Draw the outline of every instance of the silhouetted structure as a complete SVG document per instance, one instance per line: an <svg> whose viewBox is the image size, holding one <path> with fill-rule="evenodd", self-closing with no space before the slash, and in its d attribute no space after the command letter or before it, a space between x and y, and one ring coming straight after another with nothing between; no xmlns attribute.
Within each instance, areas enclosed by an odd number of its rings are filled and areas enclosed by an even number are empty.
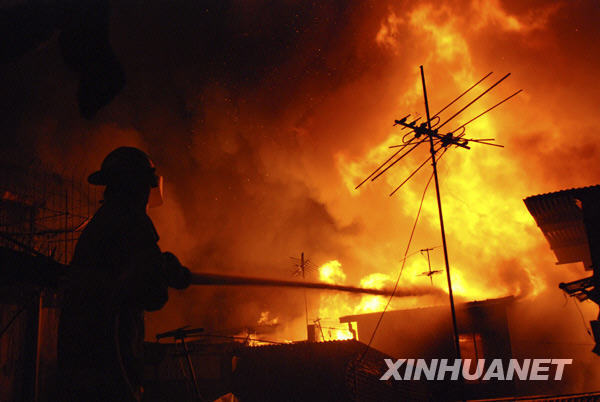
<svg viewBox="0 0 600 402"><path fill-rule="evenodd" d="M452 322L447 312L447 306L433 307L391 311L386 312L372 344L374 348L397 358L455 359ZM512 356L507 309L514 301L513 296L503 298L465 303L456 305L456 315L458 324L460 352L463 359L490 359L499 358L506 359ZM515 390L512 381L478 381L467 384L465 398L480 398L490 396L513 395ZM340 317L340 322L344 323L355 324L359 340L369 339L379 319L381 312ZM444 384L434 381L427 384L441 396L456 384Z"/></svg>
<svg viewBox="0 0 600 402"><path fill-rule="evenodd" d="M596 390L595 368L597 364L596 357L588 353L592 343L583 339L572 339L567 335L540 329L539 320L544 320L544 315L533 320L530 314L537 309L527 301L509 297L457 304L457 317L460 330L459 341L462 359L486 359L485 371L493 359L501 359L506 368L507 359L528 359L569 358L573 360L566 370L561 381L546 381L540 389L540 382L513 379L513 381L481 380L465 382L463 397L469 399L478 399L538 395L542 392L555 395ZM446 306L387 311L371 346L395 358L454 359L452 325ZM356 328L359 341L369 339L381 313L370 313L340 317L340 322L347 323ZM437 398L447 394L456 385L439 381L425 381ZM579 317L568 317L563 320L571 326L579 328L581 324Z"/></svg>
<svg viewBox="0 0 600 402"><path fill-rule="evenodd" d="M387 370L384 359L390 357L370 347L366 354L367 346L354 340L312 343L306 342L260 346L244 346L240 343L208 344L197 342L187 343L195 367L201 395L206 399L212 400L231 392L241 401L370 401L429 400L431 396L426 385L410 381L379 381L380 376ZM146 397L151 401L193 401L192 383L183 364L183 356L174 344L146 344L157 358L154 363L148 362L147 368Z"/></svg>
<svg viewBox="0 0 600 402"><path fill-rule="evenodd" d="M571 189L528 197L524 201L528 209L547 240L557 259L557 264L582 262L586 271L593 271L592 276L568 283L562 283L558 286L567 293L581 301L589 299L600 306L600 291L599 287L600 279L600 185ZM600 355L600 320L592 320L591 324L596 344L593 352Z"/></svg>
<svg viewBox="0 0 600 402"><path fill-rule="evenodd" d="M0 36L4 39L0 46L0 63L10 62L41 45L45 41L49 40L55 32L58 32L58 40L64 61L68 66L79 75L79 84L77 96L80 113L83 117L90 119L119 93L125 84L124 72L109 42L109 27L110 5L108 0L90 0L81 2L66 0L60 0L49 2L22 2L22 4L6 5L0 8Z"/></svg>
<svg viewBox="0 0 600 402"><path fill-rule="evenodd" d="M426 400L431 397L424 384L398 381L392 382L378 380L387 368L383 360L390 357L372 348L365 354L366 345L353 340L313 343L300 343L251 347L240 350L237 355L239 359L234 374L233 393L243 401L367 401Z"/></svg>
<svg viewBox="0 0 600 402"><path fill-rule="evenodd" d="M145 362L144 401L151 402L179 402L196 401L194 383L187 366L187 360L180 345L173 343L145 343ZM243 345L238 342L208 343L202 341L186 342L189 356L193 365L200 395L205 399L212 401L224 395L232 392L233 371L235 351Z"/></svg>
<svg viewBox="0 0 600 402"><path fill-rule="evenodd" d="M0 165L0 332L0 400L26 400L51 401L55 380L58 313L56 291L60 278L65 272L65 264L70 260L76 241L97 203L96 193L81 181L74 178L68 179L50 171L42 165L23 166Z"/></svg>

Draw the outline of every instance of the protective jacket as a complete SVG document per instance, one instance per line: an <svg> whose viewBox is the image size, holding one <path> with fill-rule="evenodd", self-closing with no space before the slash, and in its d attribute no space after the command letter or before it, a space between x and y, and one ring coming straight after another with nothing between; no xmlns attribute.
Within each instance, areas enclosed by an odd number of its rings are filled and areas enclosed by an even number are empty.
<svg viewBox="0 0 600 402"><path fill-rule="evenodd" d="M59 370L62 383L62 401L132 401L140 398L143 366L144 311L159 310L168 300L169 271L173 277L173 269L165 267L163 254L157 244L158 236L151 220L143 208L137 207L126 199L111 199L102 205L82 233L75 250L66 286L59 327ZM179 264L176 275L189 278L189 271Z"/></svg>

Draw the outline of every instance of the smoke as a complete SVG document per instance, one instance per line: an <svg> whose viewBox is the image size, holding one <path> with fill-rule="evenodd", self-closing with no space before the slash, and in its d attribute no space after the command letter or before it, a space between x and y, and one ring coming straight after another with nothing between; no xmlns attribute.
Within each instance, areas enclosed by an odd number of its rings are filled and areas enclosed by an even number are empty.
<svg viewBox="0 0 600 402"><path fill-rule="evenodd" d="M521 200L528 195L597 183L599 175L595 137L599 121L595 112L600 86L593 78L599 58L589 47L598 40L598 6L588 2L491 2L475 1L415 2L294 2L112 2L111 41L128 77L126 89L90 123L78 116L75 98L76 78L63 66L55 38L11 64L3 65L0 82L4 92L0 110L6 131L3 158L28 161L36 157L63 171L92 172L111 149L125 144L147 149L168 181L166 206L150 211L161 237L161 248L175 252L192 270L232 273L289 279L293 270L290 258L303 251L318 265L335 259L341 262L349 285L377 272L396 278L429 172L427 166L394 197L386 197L428 154L415 152L375 182L353 190L390 152L387 146L400 143L404 132L390 126L396 117L424 112L418 66L424 64L433 113L492 69L487 86L509 71L513 76L446 128L454 128L519 88L526 92L468 127L467 138L496 138L506 149L473 145L472 150L452 149L440 162L441 189L455 291L464 301L517 294L542 309L554 309L547 294L560 298L556 283L583 277L580 266L554 267L553 257ZM275 289L259 290L197 288L173 293L167 308L148 317L148 335L186 324L214 329L254 325L265 310L282 322L303 320L303 300L301 292ZM428 190L411 250L441 245L433 185ZM407 261L401 284L427 285L427 261L417 253ZM433 269L444 269L440 247L432 252ZM435 286L445 289L444 273L433 277ZM441 117L448 117L460 108L456 105Z"/></svg>

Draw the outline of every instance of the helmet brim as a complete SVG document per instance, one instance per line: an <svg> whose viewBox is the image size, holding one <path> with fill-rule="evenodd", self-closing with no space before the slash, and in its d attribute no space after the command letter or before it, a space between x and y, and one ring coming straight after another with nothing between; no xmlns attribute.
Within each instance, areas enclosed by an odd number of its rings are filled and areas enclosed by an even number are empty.
<svg viewBox="0 0 600 402"><path fill-rule="evenodd" d="M89 184L98 185L107 185L108 183L107 178L105 172L104 172L100 170L89 175L87 180Z"/></svg>
<svg viewBox="0 0 600 402"><path fill-rule="evenodd" d="M95 185L107 186L110 182L110 175L107 171L99 170L88 176L88 183ZM152 176L149 183L152 188L155 188L159 186L159 177L154 173L156 168L151 168Z"/></svg>

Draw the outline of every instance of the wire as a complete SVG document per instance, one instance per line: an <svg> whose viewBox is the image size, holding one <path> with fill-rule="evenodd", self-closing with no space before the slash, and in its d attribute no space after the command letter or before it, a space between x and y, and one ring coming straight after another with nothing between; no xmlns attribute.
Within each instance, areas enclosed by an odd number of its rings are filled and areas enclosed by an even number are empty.
<svg viewBox="0 0 600 402"><path fill-rule="evenodd" d="M413 256L421 252L419 250L407 255L405 255L405 257L400 260L399 261L399 262L403 262L407 260L408 258ZM438 248L442 246L437 246L433 249Z"/></svg>
<svg viewBox="0 0 600 402"><path fill-rule="evenodd" d="M452 120L466 109L475 102L498 85L503 81L510 76L510 72L503 77L487 89L461 109L449 118L443 123L439 126L437 127L438 131L440 129L445 125Z"/></svg>
<svg viewBox="0 0 600 402"><path fill-rule="evenodd" d="M436 117L439 119L439 113L440 114L466 94L474 88L480 83L492 74L492 72L490 72L466 90L452 101L439 111L433 115L432 119ZM436 125L439 124L439 120L436 124Z"/></svg>
<svg viewBox="0 0 600 402"><path fill-rule="evenodd" d="M287 344L286 342L282 342L263 339L254 339L246 337L236 336L230 336L210 334L195 334L193 335L188 336L191 337L201 337L214 338L225 339L244 340L248 340L248 339L252 341L273 344L283 345Z"/></svg>
<svg viewBox="0 0 600 402"><path fill-rule="evenodd" d="M419 145L425 142L426 142L426 138L415 143L411 143L409 144L413 145L410 149L397 158L396 160L392 162L371 179L371 181L374 181L388 170L412 151ZM401 150L403 149L402 147Z"/></svg>
<svg viewBox="0 0 600 402"><path fill-rule="evenodd" d="M455 129L450 133L454 133L460 129L464 129L466 125L470 124L470 123L489 112L490 111L504 103L521 92L522 92L522 89L514 93L508 97L497 103L493 106L487 109L483 112L468 121Z"/></svg>
<svg viewBox="0 0 600 402"><path fill-rule="evenodd" d="M403 185L407 182L428 162L433 158L430 156L423 162L398 186L389 194L390 197L394 195Z"/></svg>
<svg viewBox="0 0 600 402"><path fill-rule="evenodd" d="M14 322L19 316L22 312L26 310L26 306L23 306L22 308L17 311L6 325L0 332L0 338L5 334Z"/></svg>
<svg viewBox="0 0 600 402"><path fill-rule="evenodd" d="M374 178L372 180L376 178L409 153L420 144L424 142L424 140L417 141L416 143L412 142L417 137L413 137L412 139L400 146L400 148L385 161L376 168L371 174L355 187L355 191L357 189L370 179L387 164L397 155L405 148L409 145L414 145L409 150L402 155L395 161L392 164L385 168L385 170Z"/></svg>
<svg viewBox="0 0 600 402"><path fill-rule="evenodd" d="M393 298L396 291L404 269L408 253L420 215L425 197L429 186L433 177L433 172L427 183L423 192L418 210L416 216L407 245L402 262L401 268L393 289L392 292L385 306L383 311L381 313L367 345L364 352L358 360L358 362L363 360L371 345L375 337L377 331L382 321L383 317L389 306Z"/></svg>
<svg viewBox="0 0 600 402"><path fill-rule="evenodd" d="M593 336L591 332L588 328L586 324L586 322L582 312L579 306L577 301L574 301L574 303L578 311L582 321L585 330L589 336L593 338Z"/></svg>
<svg viewBox="0 0 600 402"><path fill-rule="evenodd" d="M564 303L561 307L563 308L566 307L569 301L569 299L567 297L566 292L562 291L564 292L561 292L564 298Z"/></svg>

